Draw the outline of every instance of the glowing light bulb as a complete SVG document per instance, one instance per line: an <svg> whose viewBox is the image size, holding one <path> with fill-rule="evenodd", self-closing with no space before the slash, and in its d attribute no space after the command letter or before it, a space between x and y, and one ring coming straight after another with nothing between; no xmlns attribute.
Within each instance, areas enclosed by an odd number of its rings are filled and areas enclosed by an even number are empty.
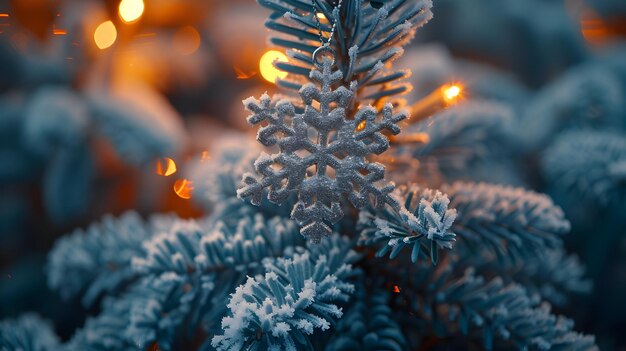
<svg viewBox="0 0 626 351"><path fill-rule="evenodd" d="M444 87L443 92L443 96L445 100L449 103L454 101L455 99L459 97L462 91L461 87L457 85L451 85L453 86L448 86Z"/></svg>
<svg viewBox="0 0 626 351"><path fill-rule="evenodd" d="M94 33L94 40L96 44L99 49L105 49L113 45L116 40L117 36L117 31L112 21L105 21L99 25L96 29Z"/></svg>
<svg viewBox="0 0 626 351"><path fill-rule="evenodd" d="M185 199L191 199L192 197L192 193L194 189L192 181L185 179L180 179L175 182L173 188L175 192L180 198Z"/></svg>
<svg viewBox="0 0 626 351"><path fill-rule="evenodd" d="M165 176L169 176L175 173L176 173L177 169L176 163L170 158L165 158L157 160L156 167L156 172L158 175Z"/></svg>
<svg viewBox="0 0 626 351"><path fill-rule="evenodd" d="M283 79L287 76L287 72L282 71L277 69L273 64L276 61L287 62L288 60L287 56L283 53L279 51L274 50L270 50L263 55L260 60L259 66L261 75L268 81L272 83L275 83L277 79Z"/></svg>
<svg viewBox="0 0 626 351"><path fill-rule="evenodd" d="M435 90L427 96L414 103L411 107L411 123L415 123L434 115L440 111L457 103L462 98L463 88L461 84L447 84Z"/></svg>
<svg viewBox="0 0 626 351"><path fill-rule="evenodd" d="M119 15L122 20L126 23L130 23L136 21L141 17L143 13L145 8L143 0L122 0L119 5Z"/></svg>

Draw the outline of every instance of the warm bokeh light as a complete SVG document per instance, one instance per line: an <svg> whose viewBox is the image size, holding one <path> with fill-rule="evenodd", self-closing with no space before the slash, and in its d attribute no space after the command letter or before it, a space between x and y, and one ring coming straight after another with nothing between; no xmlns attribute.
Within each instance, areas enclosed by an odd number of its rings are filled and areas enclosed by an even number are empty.
<svg viewBox="0 0 626 351"><path fill-rule="evenodd" d="M180 179L175 182L173 188L175 192L180 198L185 199L190 199L192 198L193 186L193 182L187 179Z"/></svg>
<svg viewBox="0 0 626 351"><path fill-rule="evenodd" d="M211 158L211 157L208 150L207 152L206 150L204 151L202 151L200 159L201 162L205 162L210 160Z"/></svg>
<svg viewBox="0 0 626 351"><path fill-rule="evenodd" d="M94 40L96 44L99 49L105 49L113 45L117 38L117 30L113 22L109 20L102 23L97 27L94 33Z"/></svg>
<svg viewBox="0 0 626 351"><path fill-rule="evenodd" d="M200 46L201 42L201 38L199 33L194 27L190 26L186 26L181 28L174 34L173 41L173 46L175 50L179 53L183 55L189 55L197 51Z"/></svg>
<svg viewBox="0 0 626 351"><path fill-rule="evenodd" d="M248 79L256 75L256 72L252 71L248 73L243 71L243 70L236 66L233 67L236 74L236 78L239 79Z"/></svg>
<svg viewBox="0 0 626 351"><path fill-rule="evenodd" d="M283 79L287 76L287 72L282 71L277 69L273 64L276 61L287 62L288 60L287 56L283 53L279 51L275 50L270 50L263 55L260 60L259 67L261 75L268 81L272 83L275 83L277 79Z"/></svg>
<svg viewBox="0 0 626 351"><path fill-rule="evenodd" d="M156 172L158 175L165 176L169 176L175 173L176 173L177 169L176 164L171 158L164 158L157 160L156 167Z"/></svg>
<svg viewBox="0 0 626 351"><path fill-rule="evenodd" d="M594 11L590 9L587 9L582 12L581 16L580 23L581 32L586 41L590 44L595 45L602 44L608 39L609 35L609 29L605 23L599 15Z"/></svg>
<svg viewBox="0 0 626 351"><path fill-rule="evenodd" d="M398 285L394 285L393 292L396 293L400 293L400 289L399 289Z"/></svg>
<svg viewBox="0 0 626 351"><path fill-rule="evenodd" d="M7 13L0 13L0 17L9 17L9 14Z"/></svg>
<svg viewBox="0 0 626 351"><path fill-rule="evenodd" d="M144 11L145 6L143 0L122 0L119 5L119 15L122 20L127 23L133 22L139 19L142 15Z"/></svg>
<svg viewBox="0 0 626 351"><path fill-rule="evenodd" d="M63 29L55 29L57 28L53 29L53 35L66 35L67 33L67 31Z"/></svg>
<svg viewBox="0 0 626 351"><path fill-rule="evenodd" d="M453 103L460 96L462 91L462 87L458 85L454 84L456 85L444 86L442 92L443 92L443 96L446 102L449 103Z"/></svg>

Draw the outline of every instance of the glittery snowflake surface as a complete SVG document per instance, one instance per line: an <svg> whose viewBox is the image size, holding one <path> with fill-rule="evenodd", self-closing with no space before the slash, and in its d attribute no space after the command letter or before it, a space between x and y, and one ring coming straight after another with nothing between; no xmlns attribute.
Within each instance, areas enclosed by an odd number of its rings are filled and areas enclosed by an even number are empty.
<svg viewBox="0 0 626 351"><path fill-rule="evenodd" d="M297 192L299 201L294 205L291 216L302 226L301 233L306 237L316 242L331 233L331 226L343 217L341 202L345 197L358 209L370 203L376 206L389 205L397 209L397 202L389 195L395 185L384 181L385 169L382 164L367 161L367 157L372 154L381 154L389 148L389 139L381 132L386 131L392 134L398 134L400 129L397 123L407 118L406 112L394 113L392 105L387 103L380 112L372 106L360 107L353 116L347 116L354 103L354 81L349 89L341 85L343 78L341 71L334 69L332 60L325 58L311 72L310 77L313 82L303 86L299 93L304 104L303 112L299 113L298 109L291 101L283 100L274 103L266 93L258 100L251 98L244 101L245 108L252 113L248 118L248 122L253 125L262 124L256 139L265 146L278 146L279 152L272 155L262 154L255 163L256 174L248 173L243 177L244 186L237 191L240 198L250 198L252 203L258 204L265 195L265 189L269 188L268 199L276 203L284 203L292 192Z"/></svg>

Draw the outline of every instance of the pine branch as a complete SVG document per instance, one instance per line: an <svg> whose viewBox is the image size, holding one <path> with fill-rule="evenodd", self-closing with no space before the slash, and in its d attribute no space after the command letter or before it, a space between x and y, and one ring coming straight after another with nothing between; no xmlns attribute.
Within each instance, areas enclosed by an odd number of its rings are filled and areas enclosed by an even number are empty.
<svg viewBox="0 0 626 351"><path fill-rule="evenodd" d="M457 220L452 229L458 235L459 245L465 248L478 257L486 252L494 256L503 264L510 264L530 260L542 255L549 249L559 248L562 244L561 236L570 231L570 224L565 218L562 210L554 204L547 196L517 188L481 183L470 183L458 182L451 185L442 186L442 191L450 196L450 205L458 210Z"/></svg>
<svg viewBox="0 0 626 351"><path fill-rule="evenodd" d="M215 336L212 340L212 345L218 350L265 349L294 351L298 349L312 349L309 337L317 330L327 330L343 313L337 303L347 301L354 292L354 285L344 280L352 274L352 267L348 264L335 265L328 262L345 259L341 250L337 248L327 253L316 257L307 252L295 255L291 258L266 262L268 270L264 277L248 278L245 284L238 287L232 296L228 305L231 313L221 321L225 334Z"/></svg>
<svg viewBox="0 0 626 351"><path fill-rule="evenodd" d="M487 351L499 346L524 350L530 349L535 350L561 349L576 350L598 350L593 337L576 333L573 329L573 322L563 317L551 314L549 306L529 294L523 286L514 283L506 284L498 277L489 280L475 274L474 270L470 268L464 271L454 265L441 265L435 270L426 264L419 263L410 268L405 274L404 282L398 282L402 294L397 298L398 308L402 310L410 309L417 315L405 319L405 328L414 328L413 324L418 325L430 325L435 333L441 337L465 335L469 338L480 338Z"/></svg>
<svg viewBox="0 0 626 351"><path fill-rule="evenodd" d="M626 125L621 115L624 107L623 96L623 87L613 72L596 64L588 64L573 69L539 92L531 102L520 120L521 147L528 151L539 150L548 145L552 140L553 136L572 127L579 128L607 129L622 128Z"/></svg>
<svg viewBox="0 0 626 351"><path fill-rule="evenodd" d="M60 349L60 343L59 339L54 333L51 323L34 314L25 314L15 319L11 319L0 321L0 350L5 350L10 351L14 350L27 351L52 351Z"/></svg>
<svg viewBox="0 0 626 351"><path fill-rule="evenodd" d="M135 275L130 266L131 259L144 253L142 243L159 230L167 230L175 220L171 217L165 216L155 216L146 224L135 212L129 212L116 219L110 216L104 217L101 223L95 223L85 230L79 229L57 241L49 255L47 269L48 283L51 288L59 291L65 299L81 294L83 304L90 307L98 297L105 293L110 294L115 294L128 283L132 281Z"/></svg>
<svg viewBox="0 0 626 351"><path fill-rule="evenodd" d="M553 189L560 193L566 193L573 192L579 195L576 201L583 199L591 204L600 205L603 211L618 213L626 209L626 141L623 134L599 131L572 131L561 135L555 140L553 145L547 150L542 161L542 170ZM579 204L568 202L568 208Z"/></svg>
<svg viewBox="0 0 626 351"><path fill-rule="evenodd" d="M394 319L395 312L388 306L389 300L388 292L381 290L373 291L366 297L362 288L358 288L356 296L357 300L346 312L337 324L336 330L324 349L328 351L335 351L384 350L395 351L408 350L408 344L400 327Z"/></svg>
<svg viewBox="0 0 626 351"><path fill-rule="evenodd" d="M359 244L368 246L372 245L383 244L376 254L379 257L385 256L388 252L391 259L395 258L404 247L411 247L411 261L415 263L422 254L429 257L433 264L437 264L439 248L451 249L456 235L451 231L451 227L456 217L456 210L448 208L449 202L448 197L438 191L434 192L429 189L422 189L415 185L399 188L395 193L398 203L405 203L399 211L389 208L384 208L376 210L362 211L359 217L358 227L361 232Z"/></svg>
<svg viewBox="0 0 626 351"><path fill-rule="evenodd" d="M314 0L319 13L313 13L313 4L295 0L258 0L260 5L273 11L265 25L278 34L269 40L274 44L288 49L287 54L291 58L289 63L275 63L276 67L292 74L285 80L277 83L288 89L299 90L308 79L308 73L313 66L312 54L321 44L318 38L316 18L321 17L321 30L324 37L329 37L333 23L338 23L331 44L336 53L337 64L343 75L346 86L354 81L358 82L357 95L363 99L375 101L392 97L410 90L410 85L398 82L408 76L409 72L388 70L384 65L397 59L403 52L402 47L412 39L416 30L432 18L430 10L433 3L429 0L393 0L376 9L362 0L344 0L340 11L326 1Z"/></svg>

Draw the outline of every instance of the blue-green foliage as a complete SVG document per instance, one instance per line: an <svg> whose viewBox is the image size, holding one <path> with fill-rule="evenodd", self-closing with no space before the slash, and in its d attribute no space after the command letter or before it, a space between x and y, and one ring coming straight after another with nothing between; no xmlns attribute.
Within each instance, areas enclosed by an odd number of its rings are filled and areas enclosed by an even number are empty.
<svg viewBox="0 0 626 351"><path fill-rule="evenodd" d="M33 314L25 314L15 319L11 319L0 321L0 350L5 351L51 351L58 350L60 346L60 341L54 333L51 323L42 319L38 316Z"/></svg>
<svg viewBox="0 0 626 351"><path fill-rule="evenodd" d="M430 325L433 332L442 337L453 335L465 335L468 339L480 339L487 350L513 348L521 350L597 350L593 337L582 335L573 331L573 322L563 317L551 314L549 306L527 292L521 285L513 283L507 284L499 277L489 279L475 274L474 270L470 268L463 270L452 262L447 266L442 266L436 270L420 262L404 274L408 275L408 282L400 288L406 298L398 297L397 302L416 314L407 318L405 327L409 328L413 325Z"/></svg>
<svg viewBox="0 0 626 351"><path fill-rule="evenodd" d="M93 188L103 175L99 168L97 155L103 145L109 144L123 162L139 168L161 156L171 156L179 152L183 145L184 132L177 113L170 107L168 102L154 91L145 87L134 87L123 91L111 86L100 87L100 79L88 75L95 72L83 72L88 45L74 45L81 40L77 36L86 20L80 14L90 12L65 9L66 16L62 17L65 28L77 28L69 35L56 36L53 47L44 47L24 32L17 31L15 36L24 39L23 45L12 45L9 41L0 43L0 55L8 54L17 66L11 74L15 76L10 85L11 93L2 98L2 111L0 128L11 133L10 137L2 136L3 142L9 142L13 152L4 154L0 148L1 161L15 165L9 174L13 183L21 183L30 178L38 180L43 196L43 204L47 215L56 224L67 224L86 215L93 207ZM6 52L2 48L6 45L14 46ZM4 125L10 117L13 126ZM77 3L67 3L59 6L77 5ZM83 84L86 80L95 84ZM3 179L6 171L0 173Z"/></svg>
<svg viewBox="0 0 626 351"><path fill-rule="evenodd" d="M542 255L546 249L558 248L562 245L561 237L569 231L570 225L561 209L553 204L550 198L544 195L518 188L482 183L473 183L457 182L451 185L444 185L441 190L450 197L450 206L457 210L458 215L452 229L457 235L457 240L462 241L461 250L468 250L480 258L487 253L497 258L501 263L510 262L524 262Z"/></svg>
<svg viewBox="0 0 626 351"><path fill-rule="evenodd" d="M542 169L546 179L553 189L560 194L570 193L578 194L572 200L578 203L581 199L589 203L617 213L626 209L626 139L623 134L605 131L573 131L559 136L546 151L542 163ZM568 202L567 206L576 206L576 203Z"/></svg>
<svg viewBox="0 0 626 351"><path fill-rule="evenodd" d="M543 349L596 350L593 337L581 335L573 331L573 323L565 318L551 314L546 300L562 306L567 303L567 295L589 292L590 284L584 277L584 271L576 257L567 257L563 250L561 238L570 228L562 213L546 196L516 188L480 183L458 183L441 187L449 197L449 206L457 210L457 217L450 230L456 233L457 242L453 250L442 252L437 268L423 261L407 265L408 253L398 253L404 257L384 264L379 261L370 263L375 275L382 276L396 286L392 307L405 333L424 329L412 343L412 347L417 347L423 338L434 333L443 338L457 338L462 335L472 340L478 340L487 349Z"/></svg>
<svg viewBox="0 0 626 351"><path fill-rule="evenodd" d="M411 261L416 262L422 253L429 256L434 265L438 260L438 252L440 248L451 249L456 236L451 230L452 225L456 218L456 210L448 208L449 200L447 196L439 192L428 189L421 189L416 185L399 188L396 194L399 203L403 203L403 207L399 211L386 207L375 210L361 211L358 224L361 232L360 245L368 245L383 244L376 254L378 257L385 256L388 252L391 259L395 258L403 248L407 247L411 248Z"/></svg>
<svg viewBox="0 0 626 351"><path fill-rule="evenodd" d="M349 308L338 322L333 336L324 347L326 351L358 351L362 350L371 351L385 350L394 351L408 350L408 344L399 324L394 319L394 312L389 306L389 292L382 290L373 291L368 297L361 286L356 298L359 299Z"/></svg>
<svg viewBox="0 0 626 351"><path fill-rule="evenodd" d="M101 305L102 311L99 315L87 319L82 329L78 330L72 338L63 346L69 351L81 351L85 350L102 351L110 351L114 350L127 351L137 351L139 347L131 343L126 334L129 324L129 314L132 300L128 298L123 299L106 298Z"/></svg>
<svg viewBox="0 0 626 351"><path fill-rule="evenodd" d="M518 188L482 183L470 183L458 182L451 185L445 185L442 189L450 196L451 206L457 209L458 215L452 229L457 235L459 242L455 251L464 265L473 268L480 274L487 276L501 276L505 282L518 282L531 292L539 294L545 299L557 305L565 305L568 301L567 296L572 293L588 293L591 287L589 281L584 277L585 270L576 256L568 256L563 247L563 236L569 231L570 225L560 208L554 205L547 196Z"/></svg>
<svg viewBox="0 0 626 351"><path fill-rule="evenodd" d="M296 0L258 0L259 4L273 11L266 23L267 27L281 35L269 39L274 44L288 49L287 53L291 59L289 63L275 62L277 68L290 73L286 80L279 80L278 85L298 91L308 79L309 72L312 67L312 54L320 46L316 14L313 10L314 3L318 11L329 20L321 22L321 29L326 38L330 35L332 23L336 23L336 29L331 44L336 53L337 64L342 73L346 83L358 81L358 95L365 99L377 100L382 98L396 95L410 90L410 85L396 83L410 74L406 71L396 71L386 68L385 64L390 63L403 54L403 47L413 38L416 30L432 18L431 8L433 3L429 0L398 0L386 1L385 5L378 9L373 8L368 1L358 0L344 0L340 11L327 1L315 0L308 2Z"/></svg>
<svg viewBox="0 0 626 351"><path fill-rule="evenodd" d="M83 330L78 332L70 344L75 349L115 350L120 349L144 348L156 342L163 351L177 348L193 339L195 330L205 330L212 333L219 330L219 320L227 313L227 307L224 303L237 286L245 282L246 276L252 276L265 272L264 259L292 254L298 247L302 248L304 243L295 223L278 217L267 220L260 213L255 217L243 217L234 228L213 219L184 221L179 219L158 225L147 226L134 216L126 217L124 221L115 222L119 234L104 240L91 240L88 245L91 250L101 245L100 250L104 255L122 251L108 242L117 240L120 245L128 234L136 233L137 239L127 244L135 249L121 255L118 262L125 273L120 277L130 286L115 297L105 299L102 314L90 319ZM65 247L70 247L67 242L53 252L56 261L65 261L63 265L54 265L59 269L79 271L83 264L80 260L71 261L59 253ZM92 236L102 238L111 233L93 230ZM349 257L344 250L341 254L342 259ZM341 241L333 242L339 248ZM349 244L344 241L343 247Z"/></svg>
<svg viewBox="0 0 626 351"><path fill-rule="evenodd" d="M254 171L254 162L262 150L259 144L245 134L232 133L220 138L210 144L211 159L207 160L200 160L194 163L187 172L194 185L194 199L205 209L212 212L212 218L221 220L229 224L237 222L239 216L249 215L260 212L270 217L277 215L287 217L295 201L296 197L292 195L290 200L282 206L275 205L264 197L259 206L255 206L243 201L237 197L237 191L244 173Z"/></svg>
<svg viewBox="0 0 626 351"><path fill-rule="evenodd" d="M506 182L518 182L506 172L507 158L511 156L510 141L512 133L513 112L506 105L492 102L467 102L450 108L433 117L404 129L402 133L427 133L430 139L427 143L416 145L400 146L393 151L393 157L397 159L397 168L392 164L390 175L392 179L402 182L422 182L434 187L456 180L480 180ZM404 161L406 166L400 165Z"/></svg>
<svg viewBox="0 0 626 351"><path fill-rule="evenodd" d="M519 123L522 140L521 147L527 150L533 151L543 148L552 141L553 135L567 129L586 127L599 129L604 128L618 128L626 126L622 114L625 110L623 99L624 93L620 82L612 71L599 65L586 65L573 69L540 91L528 106Z"/></svg>
<svg viewBox="0 0 626 351"><path fill-rule="evenodd" d="M236 289L228 304L229 314L222 321L223 334L217 335L212 339L212 345L219 350L285 350L292 351L306 349L312 350L310 335L319 330L328 330L343 313L338 304L347 302L354 291L354 285L347 280L353 274L350 261L355 255L338 246L333 248L325 254L315 255L308 252L296 254L291 258L280 258L266 262L266 272L264 276L248 277L247 281Z"/></svg>
<svg viewBox="0 0 626 351"><path fill-rule="evenodd" d="M514 110L526 105L530 94L529 90L510 72L503 71L488 65L453 57L446 46L436 43L430 43L410 48L399 61L397 65L410 69L412 73L411 80L414 89L408 95L408 101L416 101L425 97L445 85L453 83L462 84L464 91L468 94L467 98L472 100L497 102L508 105Z"/></svg>
<svg viewBox="0 0 626 351"><path fill-rule="evenodd" d="M542 298L557 306L566 306L569 301L569 296L572 294L580 295L590 293L592 287L592 283L585 275L585 269L576 255L567 255L563 248L551 250L546 250L534 260L527 260L511 270L511 280L519 283L523 286L532 294L540 294ZM493 271L496 269L492 268L485 271Z"/></svg>
<svg viewBox="0 0 626 351"><path fill-rule="evenodd" d="M55 150L62 148L73 148L82 146L85 141L86 131L89 125L88 112L86 107L78 94L70 90L56 87L45 87L33 93L24 115L24 129L23 133L24 143L32 150L43 156L47 157Z"/></svg>
<svg viewBox="0 0 626 351"><path fill-rule="evenodd" d="M582 67L541 92L524 112L526 91L494 73L493 84L470 82L476 95L501 102L466 102L404 129L404 133L428 133L431 141L422 145L402 145L391 152L393 177L404 184L393 195L399 206L364 210L359 215L346 209L345 220L317 245L304 241L295 222L287 219L294 200L282 208L263 201L258 208L236 198L241 174L252 170L258 147L243 136L229 136L213 142L210 161L202 160L190 172L196 187L195 196L211 216L187 221L174 216L155 216L146 222L132 212L117 219L110 217L58 241L48 259L48 284L66 298L81 298L88 310L97 312L62 346L48 324L32 316L0 322L0 350L209 350L406 350L443 348L448 341L467 348L476 344L487 350L597 350L593 337L574 333L572 320L550 313L550 304L567 307L570 295L588 292L591 286L578 259L564 250L563 237L571 228L562 211L548 197L520 188L476 182L523 183L511 169L512 157L521 156L511 141L516 133L527 133L525 151L539 149L550 142L552 134L576 126L618 127L623 89L609 72L597 67ZM33 158L47 157L44 197L51 213L62 220L79 213L86 204L94 158L87 145L95 138L105 138L124 161L136 167L177 150L181 143L180 128L171 110L152 92L135 88L131 92L83 91L72 89L73 67L29 58L34 70L19 69L24 87L41 81L63 83L63 89L30 89L18 106L0 110L0 122L19 130ZM340 11L331 0L257 0L272 12L266 25L280 34L270 41L289 50L290 62L274 64L291 75L277 84L298 90L308 82L313 53L319 46L315 8L330 20L321 20L322 35L329 36L333 21L337 26L331 43L344 88L352 86L356 98L345 107L351 124L359 118L353 112L408 91L410 85L399 82L410 72L394 70L392 65L417 29L431 18L431 0L344 0ZM624 208L625 145L617 134L577 132L562 136L548 151L541 166L552 188L572 188L608 208ZM521 19L524 27L540 15L508 13L509 18ZM456 70L483 76L492 74L469 64ZM513 131L514 113L523 112L520 131ZM454 74L448 66L443 68L446 81ZM365 185L359 184L350 195L356 197ZM488 21L483 15L472 20ZM475 5L462 3L465 10Z"/></svg>
<svg viewBox="0 0 626 351"><path fill-rule="evenodd" d="M175 155L183 146L185 136L182 124L177 113L165 99L149 88L140 85L127 87L112 92L95 90L86 92L84 97L90 112L95 134L106 139L112 146L121 159L132 165L139 166L145 165L158 157Z"/></svg>
<svg viewBox="0 0 626 351"><path fill-rule="evenodd" d="M100 296L104 293L115 293L127 283L132 280L135 275L130 266L131 258L144 254L143 242L149 238L156 232L167 231L174 221L173 217L163 216L156 216L151 219L151 223L145 223L135 212L129 212L116 219L107 215L100 223L91 224L86 230L78 229L71 234L60 239L55 245L49 256L49 260L47 265L49 286L58 291L65 298L70 298L81 294L83 304L89 306Z"/></svg>

